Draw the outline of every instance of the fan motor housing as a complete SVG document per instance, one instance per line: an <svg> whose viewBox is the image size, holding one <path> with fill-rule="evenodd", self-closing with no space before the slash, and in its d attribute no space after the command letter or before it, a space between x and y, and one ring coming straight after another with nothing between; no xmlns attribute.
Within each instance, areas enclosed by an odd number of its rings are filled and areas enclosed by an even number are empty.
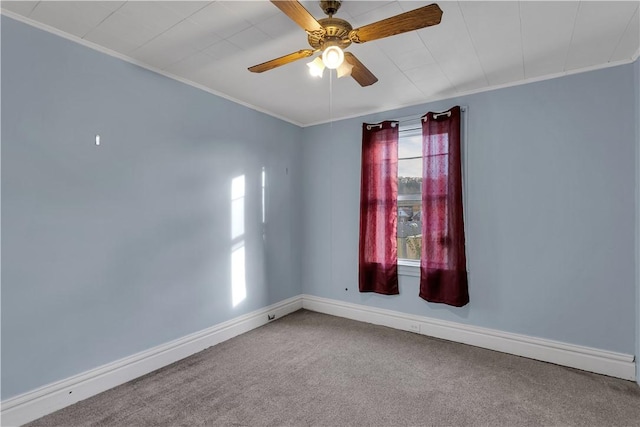
<svg viewBox="0 0 640 427"><path fill-rule="evenodd" d="M330 17L330 18L319 19L318 21L325 31L323 35L309 33L308 37L308 41L311 47L322 50L324 46L327 42L331 42L344 50L347 47L352 43L349 37L349 33L353 29L350 23L342 19Z"/></svg>

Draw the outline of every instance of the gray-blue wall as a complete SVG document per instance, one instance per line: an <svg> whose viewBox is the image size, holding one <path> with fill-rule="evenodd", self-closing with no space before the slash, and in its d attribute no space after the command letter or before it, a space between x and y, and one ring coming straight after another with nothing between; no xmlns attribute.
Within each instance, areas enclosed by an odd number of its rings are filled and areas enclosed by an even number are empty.
<svg viewBox="0 0 640 427"><path fill-rule="evenodd" d="M2 16L2 400L169 341L282 300L300 294L300 228L301 163L300 128ZM247 299L233 308L231 293L231 179L246 176L245 235ZM264 241L261 220L261 168L267 173L267 209ZM95 146L95 134L101 134L101 146Z"/></svg>
<svg viewBox="0 0 640 427"><path fill-rule="evenodd" d="M630 354L636 353L635 204L636 117L634 113L634 70L632 64L473 95L307 128L303 135L304 202L303 291L308 294L377 307ZM418 297L418 278L402 275L399 296L361 294L357 290L361 123L441 111L455 105L468 106L468 153L467 247L471 304L460 309L426 302Z"/></svg>

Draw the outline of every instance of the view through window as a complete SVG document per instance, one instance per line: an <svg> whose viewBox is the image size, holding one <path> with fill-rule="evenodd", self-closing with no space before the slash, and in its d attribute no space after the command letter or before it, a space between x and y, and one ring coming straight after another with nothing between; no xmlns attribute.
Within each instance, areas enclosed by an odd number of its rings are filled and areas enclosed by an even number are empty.
<svg viewBox="0 0 640 427"><path fill-rule="evenodd" d="M402 261L419 261L422 248L421 196L422 192L422 134L418 124L407 129L400 129L398 145L398 218L397 235L398 259Z"/></svg>

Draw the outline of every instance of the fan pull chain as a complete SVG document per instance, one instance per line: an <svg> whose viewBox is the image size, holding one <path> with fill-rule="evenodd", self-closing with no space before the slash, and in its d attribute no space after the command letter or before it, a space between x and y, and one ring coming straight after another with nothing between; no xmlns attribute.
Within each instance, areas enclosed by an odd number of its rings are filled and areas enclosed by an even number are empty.
<svg viewBox="0 0 640 427"><path fill-rule="evenodd" d="M329 102L330 121L330 125L331 129L333 125L333 115L332 111L333 107L333 92L332 88L333 84L333 74L330 69L329 72L329 81L330 85L329 89Z"/></svg>

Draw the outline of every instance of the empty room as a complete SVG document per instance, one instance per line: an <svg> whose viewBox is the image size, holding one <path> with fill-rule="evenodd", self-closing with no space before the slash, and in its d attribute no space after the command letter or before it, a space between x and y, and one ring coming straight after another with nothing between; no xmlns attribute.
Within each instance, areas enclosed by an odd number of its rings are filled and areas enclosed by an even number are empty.
<svg viewBox="0 0 640 427"><path fill-rule="evenodd" d="M5 426L522 426L640 426L640 1L164 1L44 1L1 1L1 270L0 425Z"/></svg>

